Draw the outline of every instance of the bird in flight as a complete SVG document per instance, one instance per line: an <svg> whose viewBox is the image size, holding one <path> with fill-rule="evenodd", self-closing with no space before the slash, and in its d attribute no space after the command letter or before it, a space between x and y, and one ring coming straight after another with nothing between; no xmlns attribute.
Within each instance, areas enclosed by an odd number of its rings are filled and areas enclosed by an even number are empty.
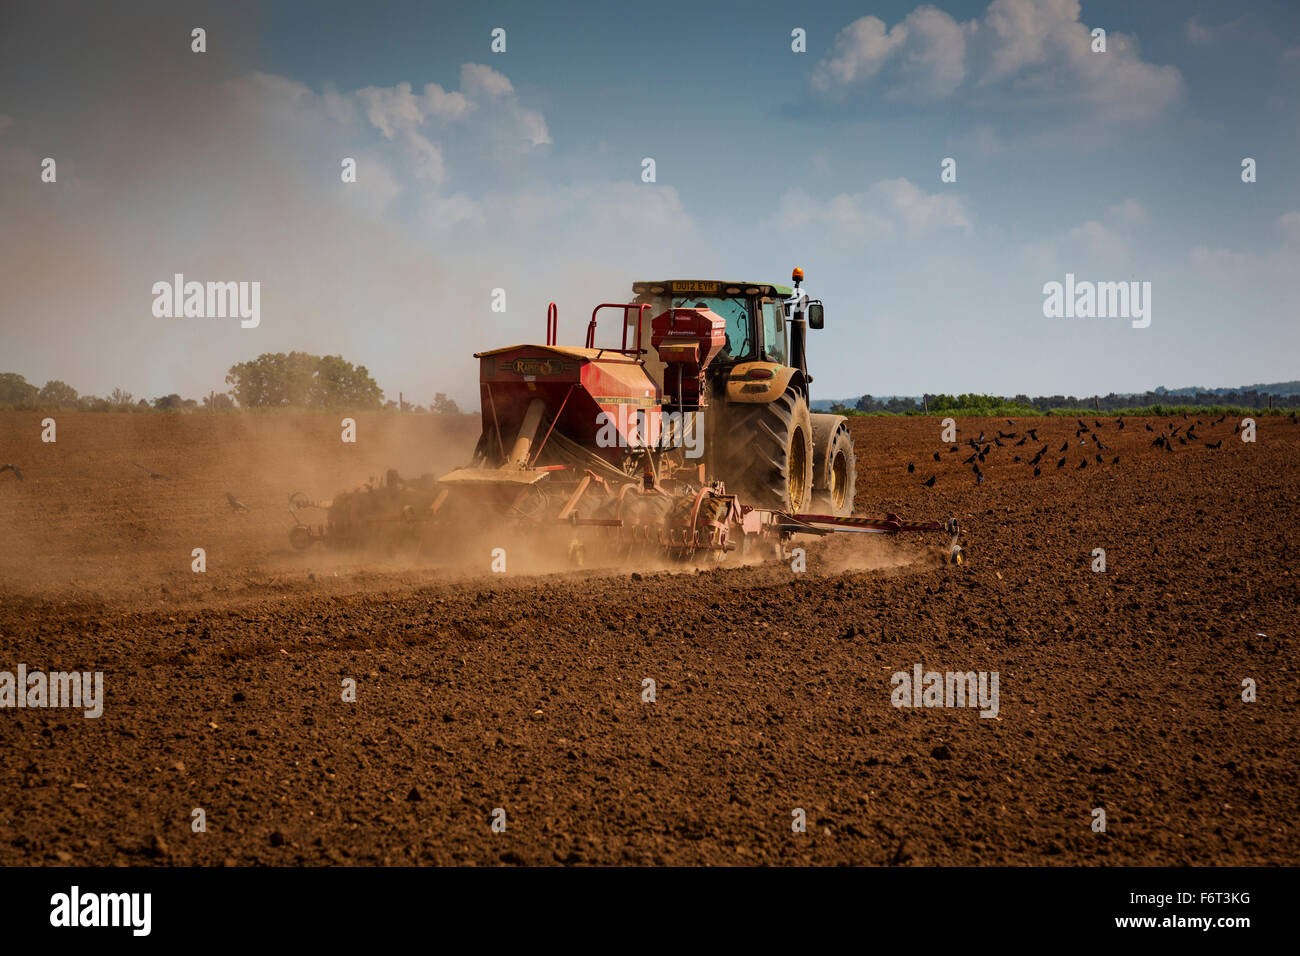
<svg viewBox="0 0 1300 956"><path fill-rule="evenodd" d="M9 463L0 465L0 473L12 470L19 481L25 481L23 474L16 465Z"/></svg>
<svg viewBox="0 0 1300 956"><path fill-rule="evenodd" d="M129 462L149 475L151 479L157 479L170 480L170 476L155 472L134 461Z"/></svg>
<svg viewBox="0 0 1300 956"><path fill-rule="evenodd" d="M226 498L233 510L238 511L247 512L251 510L231 494L232 493L226 492Z"/></svg>

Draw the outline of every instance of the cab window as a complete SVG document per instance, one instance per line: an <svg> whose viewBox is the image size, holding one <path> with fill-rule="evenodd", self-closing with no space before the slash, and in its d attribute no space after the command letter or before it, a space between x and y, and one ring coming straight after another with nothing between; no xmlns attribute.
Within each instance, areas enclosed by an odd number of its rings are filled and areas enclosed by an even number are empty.
<svg viewBox="0 0 1300 956"><path fill-rule="evenodd" d="M787 361L786 338L783 307L780 301L764 301L762 305L763 331L763 348L765 360L784 365Z"/></svg>

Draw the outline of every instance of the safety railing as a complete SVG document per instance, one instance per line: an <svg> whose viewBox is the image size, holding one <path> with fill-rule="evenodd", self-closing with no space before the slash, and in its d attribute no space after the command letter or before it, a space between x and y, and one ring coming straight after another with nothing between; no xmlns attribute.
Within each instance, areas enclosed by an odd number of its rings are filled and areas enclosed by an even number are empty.
<svg viewBox="0 0 1300 956"><path fill-rule="evenodd" d="M651 310L651 305L647 303L602 303L594 309L587 331L586 348L595 348L595 336L597 324L597 315L600 310L608 308L621 309L623 314L622 346L617 349L608 349L608 351L616 351L626 355L638 356L645 353L642 347L642 320L645 312ZM628 315L632 310L636 310L636 327L634 347L628 348Z"/></svg>

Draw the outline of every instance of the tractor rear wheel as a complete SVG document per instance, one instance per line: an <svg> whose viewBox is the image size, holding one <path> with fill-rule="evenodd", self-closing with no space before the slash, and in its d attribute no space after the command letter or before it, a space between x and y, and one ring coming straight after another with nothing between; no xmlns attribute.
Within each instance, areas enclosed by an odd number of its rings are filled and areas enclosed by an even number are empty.
<svg viewBox="0 0 1300 956"><path fill-rule="evenodd" d="M732 472L737 476L743 504L790 513L806 512L812 504L814 451L810 414L804 395L789 388L782 396L767 404L730 405L731 418Z"/></svg>

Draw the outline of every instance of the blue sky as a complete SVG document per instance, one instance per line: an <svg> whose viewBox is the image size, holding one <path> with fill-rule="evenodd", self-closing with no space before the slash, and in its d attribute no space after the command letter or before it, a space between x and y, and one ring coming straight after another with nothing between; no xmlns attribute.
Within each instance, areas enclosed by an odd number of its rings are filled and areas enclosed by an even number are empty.
<svg viewBox="0 0 1300 956"><path fill-rule="evenodd" d="M0 364L38 382L60 377L84 392L207 393L233 364L265 351L338 352L369 367L389 394L447 392L475 404L473 350L541 337L546 302L559 302L563 337L577 341L592 304L625 296L633 278L739 276L782 282L797 263L827 307L827 328L810 343L816 397L961 391L1089 394L1191 384L1230 385L1300 378L1300 301L1293 275L1300 251L1300 194L1295 167L1300 126L1300 7L1286 3L1081 3L1065 0L996 0L990 3L137 4L106 13L97 6L6 4L0 28ZM152 317L150 286L178 271L199 280L260 280L262 325ZM1152 282L1152 325L1139 330L1123 319L1045 319L1042 286L1070 272L1084 280ZM59 159L58 184L38 181L43 156ZM342 156L358 159L358 183L338 181ZM208 53L190 52L189 30L208 29ZM491 289L507 289L507 313L489 311ZM1258 182L1241 183L1241 158L1257 160ZM957 182L940 182L942 158L957 160ZM1107 30L1107 52L1091 52L1090 30ZM493 28L506 29L507 52L490 52ZM641 182L642 158L656 159L656 183ZM793 28L806 30L807 53L791 52Z"/></svg>

